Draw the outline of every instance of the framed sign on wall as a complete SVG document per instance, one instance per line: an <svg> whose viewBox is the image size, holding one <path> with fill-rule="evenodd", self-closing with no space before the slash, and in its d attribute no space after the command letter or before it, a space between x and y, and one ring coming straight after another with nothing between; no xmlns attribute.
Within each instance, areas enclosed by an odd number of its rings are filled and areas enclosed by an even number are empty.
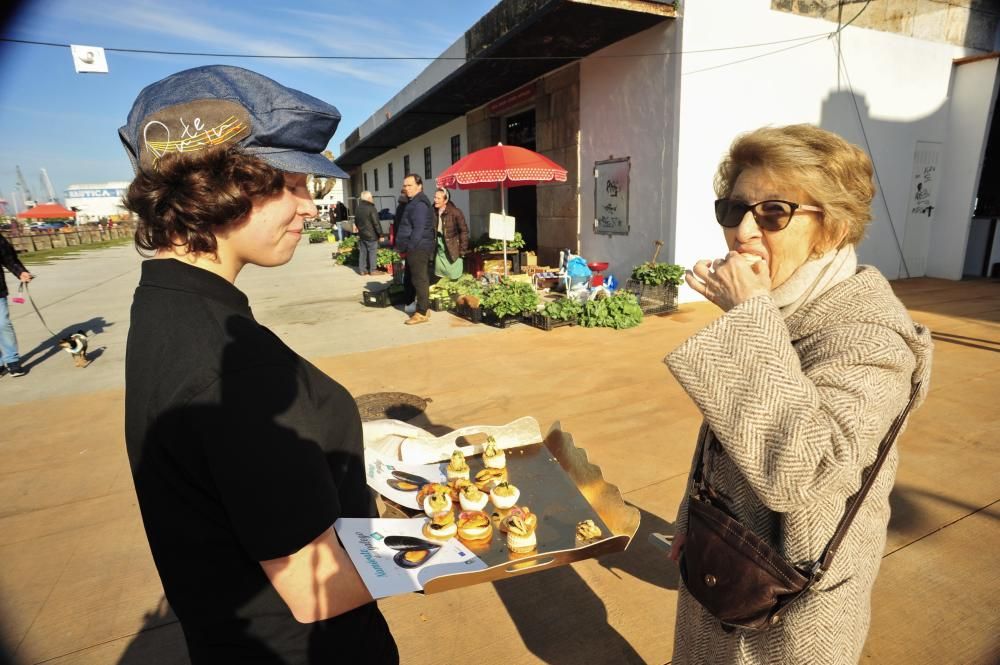
<svg viewBox="0 0 1000 665"><path fill-rule="evenodd" d="M595 182L595 209L594 230L595 234L624 235L629 233L628 215L630 158L624 157L595 162L594 172Z"/></svg>

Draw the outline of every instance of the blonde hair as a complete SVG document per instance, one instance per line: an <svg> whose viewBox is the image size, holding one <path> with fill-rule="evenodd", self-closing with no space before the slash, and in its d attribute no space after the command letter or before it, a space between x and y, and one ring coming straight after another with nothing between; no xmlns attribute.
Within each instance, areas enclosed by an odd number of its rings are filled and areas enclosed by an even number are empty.
<svg viewBox="0 0 1000 665"><path fill-rule="evenodd" d="M860 242L871 219L871 203L875 192L872 163L866 152L831 132L806 123L781 127L764 127L737 137L719 166L714 181L716 195L720 198L729 198L740 174L749 167L763 168L777 181L783 180L803 191L824 209L820 234L820 246L830 250L839 239L839 247Z"/></svg>

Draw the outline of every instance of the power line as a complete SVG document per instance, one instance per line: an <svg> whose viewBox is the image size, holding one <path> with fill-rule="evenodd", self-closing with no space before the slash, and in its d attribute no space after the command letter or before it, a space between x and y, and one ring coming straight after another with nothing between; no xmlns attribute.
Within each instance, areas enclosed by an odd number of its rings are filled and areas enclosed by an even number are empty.
<svg viewBox="0 0 1000 665"><path fill-rule="evenodd" d="M578 60L583 56L554 56L548 55L526 56L384 56L332 55L294 55L221 53L104 47L105 52L202 57L249 59L371 61L497 61ZM829 37L836 33L818 33L798 37L761 43L684 51L670 51L630 54L615 54L593 55L587 57L613 59L656 57L726 51L760 47ZM0 38L0 42L28 45L63 48L70 48L69 44L9 38Z"/></svg>

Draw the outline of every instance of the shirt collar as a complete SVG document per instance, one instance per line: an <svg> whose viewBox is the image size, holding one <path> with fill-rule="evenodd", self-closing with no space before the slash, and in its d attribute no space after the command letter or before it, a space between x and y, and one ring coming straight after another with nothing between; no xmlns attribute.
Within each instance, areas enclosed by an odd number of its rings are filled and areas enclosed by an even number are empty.
<svg viewBox="0 0 1000 665"><path fill-rule="evenodd" d="M176 259L149 259L142 263L141 277L139 285L187 292L212 299L252 316L247 297L243 292L220 276L209 271L183 262Z"/></svg>

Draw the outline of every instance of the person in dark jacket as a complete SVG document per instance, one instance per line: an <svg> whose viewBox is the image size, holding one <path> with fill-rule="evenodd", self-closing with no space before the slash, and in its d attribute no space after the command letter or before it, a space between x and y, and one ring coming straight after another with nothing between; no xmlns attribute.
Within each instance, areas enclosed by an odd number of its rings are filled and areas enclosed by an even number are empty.
<svg viewBox="0 0 1000 665"><path fill-rule="evenodd" d="M0 364L0 376L9 373L14 377L24 376L26 372L21 366L15 332L9 315L8 302L8 291L2 267L0 270ZM31 282L32 276L17 257L16 251L7 239L0 234L0 264L14 275L18 276L19 280L24 283Z"/></svg>
<svg viewBox="0 0 1000 665"><path fill-rule="evenodd" d="M422 178L416 174L407 174L403 182L403 189L409 200L403 212L396 239L396 249L406 260L406 287L407 301L412 297L416 298L416 310L405 322L408 326L429 321L429 298L430 272L436 249L436 237L431 202L423 192Z"/></svg>
<svg viewBox="0 0 1000 665"><path fill-rule="evenodd" d="M434 199L435 216L437 233L441 235L443 239L448 260L453 263L467 253L469 248L469 229L463 213L450 199L450 195L447 189L440 188L435 192Z"/></svg>
<svg viewBox="0 0 1000 665"><path fill-rule="evenodd" d="M360 200L356 209L354 230L359 236L359 265L358 272L362 275L373 275L377 265L377 253L381 231L381 227L373 201L373 197L370 191L363 191L360 195Z"/></svg>
<svg viewBox="0 0 1000 665"><path fill-rule="evenodd" d="M393 223L391 229L391 237L390 239L393 247L395 247L395 239L398 234L398 229L402 216L404 210L409 200L405 193L405 187L401 189L400 194L397 200L397 206L393 218Z"/></svg>

